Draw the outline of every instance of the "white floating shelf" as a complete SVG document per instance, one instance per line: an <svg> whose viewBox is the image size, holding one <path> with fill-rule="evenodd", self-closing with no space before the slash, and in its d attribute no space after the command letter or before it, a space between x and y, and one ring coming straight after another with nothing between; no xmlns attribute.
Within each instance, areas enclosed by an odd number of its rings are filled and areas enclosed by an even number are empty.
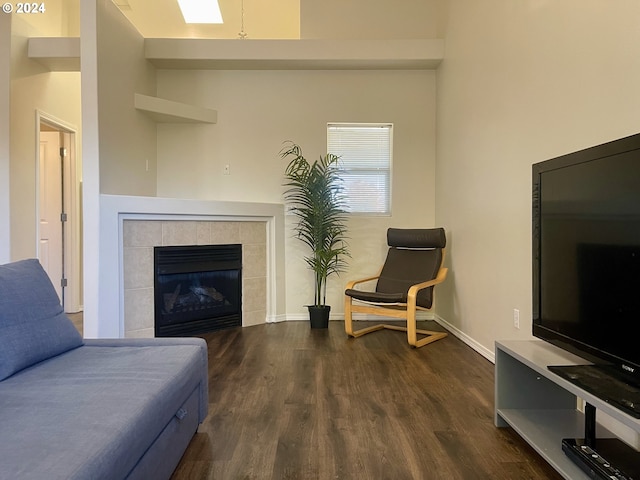
<svg viewBox="0 0 640 480"><path fill-rule="evenodd" d="M51 71L68 71L80 72L80 37L34 37L28 39L28 57L35 60L44 65Z"/></svg>
<svg viewBox="0 0 640 480"><path fill-rule="evenodd" d="M444 39L392 40L320 40L310 39L288 40L192 39L157 39L145 39L145 57L158 68L167 69L292 69L436 69L444 57Z"/></svg>
<svg viewBox="0 0 640 480"><path fill-rule="evenodd" d="M136 93L134 96L134 102L135 108L143 112L151 117L156 121L162 123L200 123L213 124L217 123L217 111L206 108L191 105Z"/></svg>
<svg viewBox="0 0 640 480"><path fill-rule="evenodd" d="M184 39L154 38L145 40L145 58L158 68L167 69L217 69L221 70L248 69L258 70L263 69L289 70L308 69L352 69L356 70L377 69L411 69L424 70L437 68L444 57L444 39L388 40L337 40L303 39L296 40ZM29 57L45 65L52 71L80 71L80 39L75 37L35 37L29 39Z"/></svg>

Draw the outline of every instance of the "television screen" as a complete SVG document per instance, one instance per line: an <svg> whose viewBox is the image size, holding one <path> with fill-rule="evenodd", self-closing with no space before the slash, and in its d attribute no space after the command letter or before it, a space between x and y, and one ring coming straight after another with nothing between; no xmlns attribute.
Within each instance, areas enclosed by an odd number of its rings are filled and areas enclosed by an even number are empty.
<svg viewBox="0 0 640 480"><path fill-rule="evenodd" d="M607 364L621 373L640 379L640 236L640 134L533 165L533 334L594 362Z"/></svg>

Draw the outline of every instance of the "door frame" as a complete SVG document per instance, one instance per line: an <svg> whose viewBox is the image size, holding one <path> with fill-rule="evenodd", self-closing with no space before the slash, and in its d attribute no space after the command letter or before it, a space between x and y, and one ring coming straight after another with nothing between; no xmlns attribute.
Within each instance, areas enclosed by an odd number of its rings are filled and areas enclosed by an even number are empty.
<svg viewBox="0 0 640 480"><path fill-rule="evenodd" d="M63 269L67 283L64 295L64 310L69 313L82 311L82 241L81 228L82 224L81 193L81 182L78 165L78 140L77 127L43 111L36 109L36 200L35 204L36 212L36 252L39 252L40 227L39 223L40 215L39 209L40 201L40 138L41 128L43 124L63 134L65 143L64 147L68 149L68 154L63 162L62 185L63 204L68 219L63 225Z"/></svg>

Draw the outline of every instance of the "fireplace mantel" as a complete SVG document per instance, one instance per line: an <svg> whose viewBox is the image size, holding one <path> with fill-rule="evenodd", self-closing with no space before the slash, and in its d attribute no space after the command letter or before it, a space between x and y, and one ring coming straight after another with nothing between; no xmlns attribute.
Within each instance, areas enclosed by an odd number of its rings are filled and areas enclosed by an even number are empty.
<svg viewBox="0 0 640 480"><path fill-rule="evenodd" d="M94 318L85 315L84 324L85 338L122 338L124 333L123 226L124 220L207 221L262 221L266 223L267 231L267 322L275 322L285 318L284 208L282 204L213 201L108 195L100 195L100 204L99 291L98 317Z"/></svg>

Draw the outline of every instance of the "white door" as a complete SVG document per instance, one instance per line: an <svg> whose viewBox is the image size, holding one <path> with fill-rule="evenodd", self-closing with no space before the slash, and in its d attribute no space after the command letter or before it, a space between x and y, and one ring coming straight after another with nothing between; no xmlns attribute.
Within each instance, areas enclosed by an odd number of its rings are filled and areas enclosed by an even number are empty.
<svg viewBox="0 0 640 480"><path fill-rule="evenodd" d="M43 267L49 276L62 303L63 297L62 279L64 275L63 262L63 232L61 215L63 211L62 189L62 164L60 150L60 132L40 132L39 178L39 232L38 257Z"/></svg>

